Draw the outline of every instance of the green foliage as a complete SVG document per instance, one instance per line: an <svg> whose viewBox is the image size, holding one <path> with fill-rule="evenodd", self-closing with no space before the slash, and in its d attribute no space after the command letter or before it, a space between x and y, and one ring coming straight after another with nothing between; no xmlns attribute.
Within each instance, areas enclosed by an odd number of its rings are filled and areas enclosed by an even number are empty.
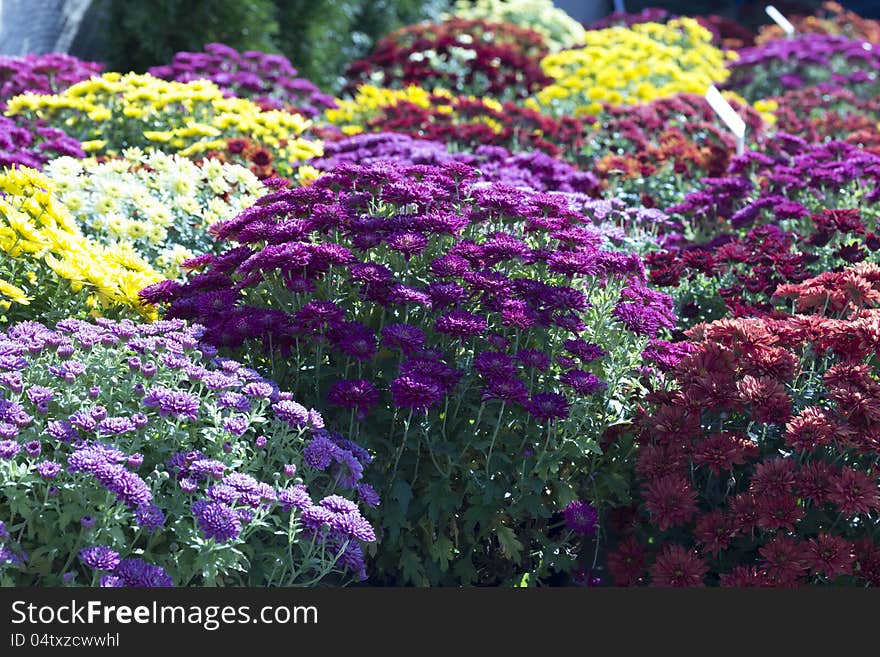
<svg viewBox="0 0 880 657"><path fill-rule="evenodd" d="M279 28L274 16L276 9L272 0L153 0L149 2L131 2L127 0L104 0L106 28L105 56L109 70L142 72L151 66L169 62L177 51L200 50L205 43L222 42L239 50L251 49L278 52L275 40Z"/></svg>

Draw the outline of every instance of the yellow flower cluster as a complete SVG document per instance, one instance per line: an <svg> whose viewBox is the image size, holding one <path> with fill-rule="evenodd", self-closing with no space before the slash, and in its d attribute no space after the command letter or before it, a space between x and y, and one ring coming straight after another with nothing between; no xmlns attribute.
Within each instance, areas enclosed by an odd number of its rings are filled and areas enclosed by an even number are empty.
<svg viewBox="0 0 880 657"><path fill-rule="evenodd" d="M58 95L23 94L9 100L7 106L7 115L26 114L44 119L82 141L85 150L114 155L129 147L152 147L189 156L212 150L222 150L230 138L248 138L258 142L271 151L278 163L294 168L299 163L322 154L322 143L302 136L313 124L303 116L283 111L264 111L250 99L225 97L220 89L210 81L200 80L184 83L159 79L148 75L108 73L77 83Z"/></svg>
<svg viewBox="0 0 880 657"><path fill-rule="evenodd" d="M72 213L84 233L105 245L127 243L169 278L180 276L179 264L195 254L211 252L216 244L205 229L218 221L231 218L253 203L267 190L251 171L243 166L207 159L197 164L185 157L155 151L148 153L135 148L123 150L123 157L100 163L94 159L79 160L67 157L58 158L47 164L44 173L53 180L56 196Z"/></svg>
<svg viewBox="0 0 880 657"><path fill-rule="evenodd" d="M337 108L326 110L325 117L328 122L338 126L345 135L353 135L363 131L363 127L383 109L404 102L412 103L427 110L432 104L431 92L415 85L411 85L403 89L383 88L371 85L360 85L353 99L337 99Z"/></svg>
<svg viewBox="0 0 880 657"><path fill-rule="evenodd" d="M473 0L456 0L451 16L464 19L480 19L495 22L511 23L523 28L530 29L542 35L547 46L553 52L581 45L584 41L585 30L582 24L554 5L552 0Z"/></svg>
<svg viewBox="0 0 880 657"><path fill-rule="evenodd" d="M5 255L0 262L0 301L4 310L9 310L13 304L28 304L38 307L30 309L26 319L42 318L40 313L83 314L86 309L93 314L104 314L107 310L136 309L144 318L155 319L155 309L142 306L137 293L146 286L162 280L161 276L130 248L123 245L106 247L84 236L66 207L58 202L51 179L33 169L19 168L4 171L0 175L0 249Z"/></svg>
<svg viewBox="0 0 880 657"><path fill-rule="evenodd" d="M614 27L586 32L583 48L552 53L542 60L541 65L545 73L556 81L527 100L525 104L533 109L559 114L594 115L601 112L603 102L612 105L634 105L684 92L703 94L711 84L724 81L729 76L724 61L736 57L735 53L726 53L711 45L712 34L693 19L681 18L664 24L649 22L626 27Z"/></svg>

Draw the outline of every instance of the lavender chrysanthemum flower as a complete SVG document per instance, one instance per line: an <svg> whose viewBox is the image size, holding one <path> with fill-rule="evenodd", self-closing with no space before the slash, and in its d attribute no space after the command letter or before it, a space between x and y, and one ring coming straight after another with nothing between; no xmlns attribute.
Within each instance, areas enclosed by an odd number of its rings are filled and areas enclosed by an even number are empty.
<svg viewBox="0 0 880 657"><path fill-rule="evenodd" d="M28 456L32 458L36 458L41 454L42 448L40 441L36 440L26 442L25 446L25 450Z"/></svg>
<svg viewBox="0 0 880 657"><path fill-rule="evenodd" d="M50 388L42 386L37 385L30 387L27 391L27 396L33 404L37 404L49 402L54 399L55 391Z"/></svg>
<svg viewBox="0 0 880 657"><path fill-rule="evenodd" d="M314 505L305 485L300 484L293 487L280 490L277 496L277 501L284 511L288 511L294 507L301 509L308 508Z"/></svg>
<svg viewBox="0 0 880 657"><path fill-rule="evenodd" d="M563 515L567 528L583 536L593 536L596 532L598 520L598 514L595 508L588 503L578 500L574 500L566 505L563 511Z"/></svg>
<svg viewBox="0 0 880 657"><path fill-rule="evenodd" d="M136 431L136 427L134 423L130 418L122 417L109 417L100 421L98 425L98 432L105 435L112 435L119 436Z"/></svg>
<svg viewBox="0 0 880 657"><path fill-rule="evenodd" d="M80 552L80 558L87 567L93 570L114 571L120 563L120 555L115 551L106 546L99 545L84 548Z"/></svg>
<svg viewBox="0 0 880 657"><path fill-rule="evenodd" d="M270 398L276 390L268 382L258 381L253 381L242 387L241 391L246 395L258 398Z"/></svg>
<svg viewBox="0 0 880 657"><path fill-rule="evenodd" d="M59 441L64 442L70 442L78 438L79 434L70 422L65 420L58 421L53 421L48 424L45 430L45 433Z"/></svg>
<svg viewBox="0 0 880 657"><path fill-rule="evenodd" d="M5 459L12 459L21 450L21 446L16 442L12 440L2 440L0 443L0 458Z"/></svg>
<svg viewBox="0 0 880 657"><path fill-rule="evenodd" d="M149 423L149 418L144 414L139 412L132 415L131 418L132 421L137 428L142 428Z"/></svg>
<svg viewBox="0 0 880 657"><path fill-rule="evenodd" d="M100 578L99 585L100 588L122 588L126 586L125 581L122 577L120 577L113 575L105 575Z"/></svg>
<svg viewBox="0 0 880 657"><path fill-rule="evenodd" d="M224 503L215 501L200 500L193 503L191 508L200 528L206 537L221 542L237 538L241 530L241 523L234 509Z"/></svg>
<svg viewBox="0 0 880 657"><path fill-rule="evenodd" d="M143 400L144 407L153 408L158 408L160 415L164 417L169 416L179 419L195 420L198 416L199 404L199 399L193 395L184 391L175 390L162 386L157 386L150 389Z"/></svg>
<svg viewBox="0 0 880 657"><path fill-rule="evenodd" d="M249 425L247 418L242 416L234 416L224 420L224 429L235 436L240 436L247 432Z"/></svg>
<svg viewBox="0 0 880 657"><path fill-rule="evenodd" d="M90 529L94 527L95 523L94 518L90 515L85 515L80 518L80 523L84 529Z"/></svg>
<svg viewBox="0 0 880 657"><path fill-rule="evenodd" d="M140 468L144 461L144 457L141 453L136 453L129 456L127 460L127 463L130 468L135 469Z"/></svg>
<svg viewBox="0 0 880 657"><path fill-rule="evenodd" d="M250 412L251 406L249 399L245 395L235 392L227 391L220 394L217 399L217 404L219 408L228 408L243 413Z"/></svg>
<svg viewBox="0 0 880 657"><path fill-rule="evenodd" d="M295 427L308 423L309 418L308 409L295 401L285 400L272 404L272 408L277 418L285 421L292 426Z"/></svg>
<svg viewBox="0 0 880 657"><path fill-rule="evenodd" d="M61 464L51 461L40 461L36 466L37 471L40 476L46 479L54 479L60 472L62 468Z"/></svg>
<svg viewBox="0 0 880 657"><path fill-rule="evenodd" d="M286 477L294 477L297 471L297 468L295 464L285 464L283 467L283 471Z"/></svg>
<svg viewBox="0 0 880 657"><path fill-rule="evenodd" d="M109 491L115 494L117 500L122 501L131 506L136 507L151 500L152 493L148 485L136 474L127 470L119 464L106 462L97 466L92 473L101 485Z"/></svg>
<svg viewBox="0 0 880 657"><path fill-rule="evenodd" d="M349 535L358 540L366 542L374 542L376 539L375 530L369 522L361 516L359 512L355 511L336 513L330 520L330 524L331 528L345 535Z"/></svg>
<svg viewBox="0 0 880 657"><path fill-rule="evenodd" d="M356 504L350 500L341 496L333 494L324 498L318 504L337 513L357 512L358 509Z"/></svg>
<svg viewBox="0 0 880 657"><path fill-rule="evenodd" d="M19 431L18 427L12 424L5 422L0 422L0 438L9 439L14 439L19 435Z"/></svg>

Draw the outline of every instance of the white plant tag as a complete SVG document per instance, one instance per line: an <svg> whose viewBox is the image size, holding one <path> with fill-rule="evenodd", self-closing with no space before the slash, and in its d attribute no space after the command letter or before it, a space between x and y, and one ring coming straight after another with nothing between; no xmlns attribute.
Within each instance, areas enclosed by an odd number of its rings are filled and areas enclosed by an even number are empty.
<svg viewBox="0 0 880 657"><path fill-rule="evenodd" d="M725 98L721 94L717 88L713 85L706 92L705 97L710 106L726 125L736 138L737 142L737 155L741 155L744 151L744 142L746 125L744 121Z"/></svg>
<svg viewBox="0 0 880 657"><path fill-rule="evenodd" d="M782 28L786 35L790 36L795 33L795 29L792 23L778 10L772 5L768 5L765 9L768 16L778 25Z"/></svg>
<svg viewBox="0 0 880 657"><path fill-rule="evenodd" d="M614 11L618 13L622 13L626 12L624 0L614 0Z"/></svg>

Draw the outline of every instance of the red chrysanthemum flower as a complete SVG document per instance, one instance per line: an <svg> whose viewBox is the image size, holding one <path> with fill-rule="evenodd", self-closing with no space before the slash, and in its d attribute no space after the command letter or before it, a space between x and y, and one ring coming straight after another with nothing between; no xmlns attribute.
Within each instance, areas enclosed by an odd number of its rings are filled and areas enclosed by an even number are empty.
<svg viewBox="0 0 880 657"><path fill-rule="evenodd" d="M767 544L758 549L763 559L762 565L775 584L785 586L796 584L800 581L810 564L809 560L803 545L794 538L780 535Z"/></svg>
<svg viewBox="0 0 880 657"><path fill-rule="evenodd" d="M720 586L728 588L767 587L772 587L773 583L765 572L753 566L740 565L735 567L730 573L722 573L719 578Z"/></svg>
<svg viewBox="0 0 880 657"><path fill-rule="evenodd" d="M880 509L880 490L875 477L849 467L842 469L837 475L832 478L829 499L845 516L850 517L860 514L867 514Z"/></svg>
<svg viewBox="0 0 880 657"><path fill-rule="evenodd" d="M825 410L817 407L805 407L798 416L789 421L786 426L786 431L783 437L787 445L798 451L809 453L819 447L831 444L834 432L833 424Z"/></svg>
<svg viewBox="0 0 880 657"><path fill-rule="evenodd" d="M774 496L787 493L793 489L796 480L795 471L795 464L793 460L782 458L775 458L757 465L750 484L750 491L759 496L765 495Z"/></svg>
<svg viewBox="0 0 880 657"><path fill-rule="evenodd" d="M798 500L794 496L780 492L774 495L762 495L757 497L757 526L762 529L772 530L777 529L786 529L790 531L794 531L796 523L804 517L804 511L798 504Z"/></svg>
<svg viewBox="0 0 880 657"><path fill-rule="evenodd" d="M688 481L681 477L673 475L649 482L644 492L645 504L658 528L664 530L681 525L689 521L697 510L696 501L696 494Z"/></svg>
<svg viewBox="0 0 880 657"><path fill-rule="evenodd" d="M811 461L804 464L796 476L796 489L799 495L809 500L820 507L828 501L831 489L831 482L834 471L825 461Z"/></svg>
<svg viewBox="0 0 880 657"><path fill-rule="evenodd" d="M644 550L634 538L629 537L618 545L617 550L609 554L607 561L608 570L617 586L631 586L643 583L646 566L646 556Z"/></svg>
<svg viewBox="0 0 880 657"><path fill-rule="evenodd" d="M757 421L767 423L783 423L790 417L792 401L784 386L775 379L768 377L754 377L747 374L737 385L741 400L751 405L753 416Z"/></svg>
<svg viewBox="0 0 880 657"><path fill-rule="evenodd" d="M704 578L709 566L692 550L688 550L681 545L673 544L666 546L656 560L650 570L652 581L651 585L657 587L705 587Z"/></svg>
<svg viewBox="0 0 880 657"><path fill-rule="evenodd" d="M699 517L694 531L694 536L705 552L718 556L721 551L728 548L736 533L731 517L719 509L715 509Z"/></svg>
<svg viewBox="0 0 880 657"><path fill-rule="evenodd" d="M821 573L832 580L839 575L848 575L852 573L852 567L856 557L853 546L843 538L825 533L821 533L817 538L809 540L807 550L812 571L817 574Z"/></svg>
<svg viewBox="0 0 880 657"><path fill-rule="evenodd" d="M712 434L707 438L696 445L694 449L693 460L696 465L707 467L716 477L722 471L729 471L736 465L741 465L745 463L747 457L757 453L756 446L747 438L726 432Z"/></svg>

